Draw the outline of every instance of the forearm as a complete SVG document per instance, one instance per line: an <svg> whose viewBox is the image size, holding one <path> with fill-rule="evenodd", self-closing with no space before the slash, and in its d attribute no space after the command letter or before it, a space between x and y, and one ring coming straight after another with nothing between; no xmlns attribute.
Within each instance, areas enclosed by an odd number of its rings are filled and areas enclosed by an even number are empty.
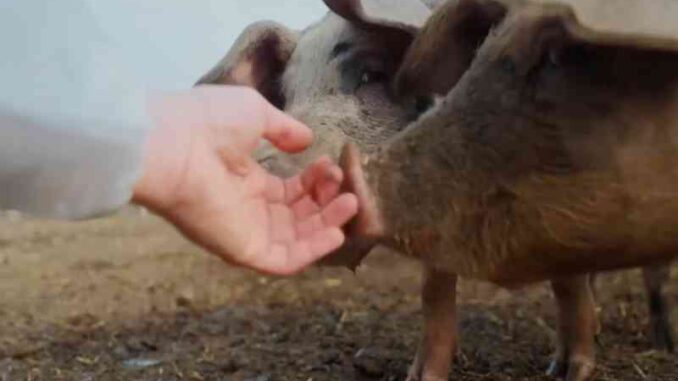
<svg viewBox="0 0 678 381"><path fill-rule="evenodd" d="M52 120L48 123L0 108L0 209L12 209L40 216L71 219L85 218L107 213L125 204L130 200L134 186L141 174L142 158L147 132L144 127L117 129L101 128L99 132L81 121L75 125L60 125Z"/></svg>
<svg viewBox="0 0 678 381"><path fill-rule="evenodd" d="M104 213L126 203L130 198L134 182L139 176L142 150L146 133L143 128L150 124L146 119L145 100L147 87L131 49L132 40L118 38L119 29L108 29L84 0L75 0L70 2L56 5L44 1L10 2L0 15L0 23L7 32L0 38L3 54L4 69L0 71L0 162L0 209L11 208L38 215L60 218L81 218Z"/></svg>

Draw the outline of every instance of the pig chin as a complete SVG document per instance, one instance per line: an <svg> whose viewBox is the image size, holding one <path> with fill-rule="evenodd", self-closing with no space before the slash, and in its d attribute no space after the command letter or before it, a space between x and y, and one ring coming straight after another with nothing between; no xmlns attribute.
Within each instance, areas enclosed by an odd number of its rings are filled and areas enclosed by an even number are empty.
<svg viewBox="0 0 678 381"><path fill-rule="evenodd" d="M367 107L362 103L344 99L338 97L333 101L320 102L314 105L309 104L293 106L285 110L290 114L310 127L316 133L312 147L304 153L291 156L299 169L322 155L328 155L334 160L339 160L345 172L345 182L344 191L352 192L361 191L367 192L367 186L364 182L362 170L361 152L373 152L385 141L398 131L397 125L405 125L404 112L393 112L385 107ZM370 221L365 221L366 214L361 214L345 228L347 239L346 244L320 261L320 266L343 266L355 270L378 242L375 234L366 234L369 227L376 226ZM366 205L370 195L364 194L365 201L360 205ZM366 216L375 216L372 212Z"/></svg>
<svg viewBox="0 0 678 381"><path fill-rule="evenodd" d="M366 252L362 250L357 250L353 246L351 242L347 242L344 246L331 253L316 263L318 266L327 267L345 267L354 272L362 263L365 257L369 254L369 250Z"/></svg>

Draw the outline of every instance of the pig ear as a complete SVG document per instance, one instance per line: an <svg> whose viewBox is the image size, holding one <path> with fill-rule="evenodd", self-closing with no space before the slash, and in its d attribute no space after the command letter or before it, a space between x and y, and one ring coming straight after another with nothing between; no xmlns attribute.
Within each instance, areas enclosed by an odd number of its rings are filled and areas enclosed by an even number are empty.
<svg viewBox="0 0 678 381"><path fill-rule="evenodd" d="M407 95L445 94L452 88L470 65L478 48L487 36L492 28L503 20L508 12L511 2L507 0L451 0L437 8L421 30L407 52L396 76L395 87L398 94Z"/></svg>
<svg viewBox="0 0 678 381"><path fill-rule="evenodd" d="M345 19L358 25L367 28L376 28L383 27L395 29L407 32L413 34L422 26L430 15L429 7L420 0L324 0L325 4L335 13Z"/></svg>
<svg viewBox="0 0 678 381"><path fill-rule="evenodd" d="M279 107L284 107L284 97L281 90L280 78L296 46L298 37L297 33L277 23L266 21L262 21L250 25L243 31L225 57L220 61L195 84L197 85L212 84L235 85L252 87L256 89L273 104Z"/></svg>
<svg viewBox="0 0 678 381"><path fill-rule="evenodd" d="M420 0L324 0L327 6L336 14L349 22L357 28L364 31L377 40L379 45L384 47L384 51L390 55L393 70L398 67L407 49L412 42L417 32L431 13L429 7Z"/></svg>
<svg viewBox="0 0 678 381"><path fill-rule="evenodd" d="M518 11L512 16L511 25L515 25L505 36L505 49L503 54L512 61L518 74L526 74L539 63L548 60L553 64L558 65L562 59L567 59L572 47L586 47L590 52L602 48L613 48L620 52L632 50L647 56L648 62L652 62L652 55L678 54L678 31L675 27L675 18L678 13L678 3L673 4L673 10L653 2L640 2L643 6L626 9L614 6L606 6L602 3L592 7L585 3L572 5L544 4L540 6Z"/></svg>

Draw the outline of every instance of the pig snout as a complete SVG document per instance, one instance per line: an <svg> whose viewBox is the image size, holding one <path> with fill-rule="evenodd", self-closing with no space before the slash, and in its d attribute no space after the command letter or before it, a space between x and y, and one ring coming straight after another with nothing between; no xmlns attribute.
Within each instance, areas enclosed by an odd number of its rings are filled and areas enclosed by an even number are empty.
<svg viewBox="0 0 678 381"><path fill-rule="evenodd" d="M319 262L324 265L343 265L354 271L364 258L379 242L380 238L384 235L382 220L378 213L374 198L367 184L362 166L366 157L362 160L359 150L355 144L349 143L344 146L340 160L340 165L344 173L343 191L355 193L358 197L360 207L359 214L344 228L347 235L347 242L340 248Z"/></svg>

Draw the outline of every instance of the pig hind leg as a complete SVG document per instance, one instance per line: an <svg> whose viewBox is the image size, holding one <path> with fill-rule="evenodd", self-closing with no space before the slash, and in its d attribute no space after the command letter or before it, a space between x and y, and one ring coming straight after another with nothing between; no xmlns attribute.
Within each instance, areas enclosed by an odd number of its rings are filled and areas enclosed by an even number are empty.
<svg viewBox="0 0 678 381"><path fill-rule="evenodd" d="M595 310L595 304L590 286L590 276L587 274L551 280L558 308L558 344L554 358L547 372L551 376L563 378L567 381L583 381L589 379L594 370L595 360L594 338L597 328L597 320Z"/></svg>
<svg viewBox="0 0 678 381"><path fill-rule="evenodd" d="M668 281L670 277L670 265L659 265L657 266L650 266L643 268L643 276L648 299L648 303L650 319L649 338L655 348L672 352L674 351L673 329L670 323L669 310L664 293L663 287Z"/></svg>
<svg viewBox="0 0 678 381"><path fill-rule="evenodd" d="M589 276L589 282L591 293L595 306L595 336L598 337L602 332L602 321L601 323L602 308L598 304L599 300L598 287L598 273L590 273Z"/></svg>
<svg viewBox="0 0 678 381"><path fill-rule="evenodd" d="M407 381L447 381L453 357L456 353L457 345L456 287L457 275L449 274L427 269L425 273L424 284L422 290L422 301L425 320L425 331L413 364L410 369Z"/></svg>

